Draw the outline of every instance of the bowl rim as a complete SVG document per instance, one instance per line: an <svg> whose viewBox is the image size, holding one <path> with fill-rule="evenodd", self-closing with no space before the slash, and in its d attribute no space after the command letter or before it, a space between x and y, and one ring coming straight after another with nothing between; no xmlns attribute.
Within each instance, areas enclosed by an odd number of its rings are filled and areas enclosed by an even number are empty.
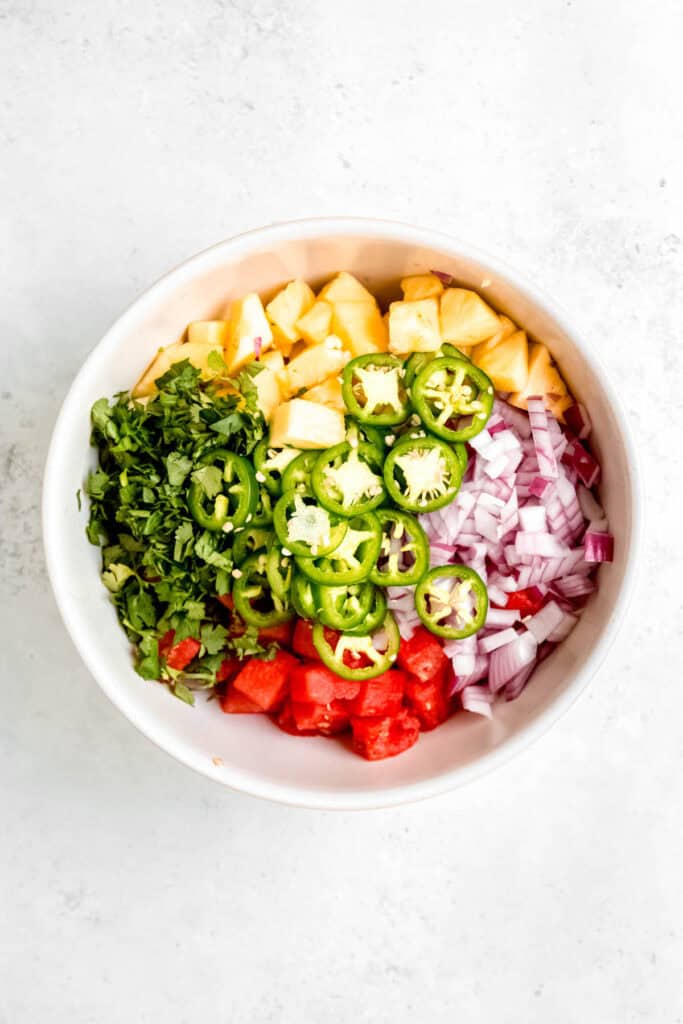
<svg viewBox="0 0 683 1024"><path fill-rule="evenodd" d="M396 806L434 797L464 785L500 767L541 737L576 701L605 660L623 622L634 591L637 561L642 541L643 499L639 462L631 431L617 394L599 359L584 343L563 308L523 274L482 249L442 231L380 218L333 216L284 221L245 231L220 241L186 259L162 275L132 301L93 348L78 371L62 403L52 433L43 475L42 504L42 534L48 576L62 620L81 658L104 693L139 731L175 760L236 791L286 805L323 810L360 810ZM51 514L51 500L70 421L77 411L71 405L91 364L116 347L120 336L127 332L129 321L138 317L146 306L153 307L169 293L215 263L225 251L236 250L237 257L269 243L348 235L365 235L375 240L397 241L438 248L480 263L505 279L553 317L600 380L624 445L631 478L631 536L616 606L586 662L555 701L507 741L467 765L444 771L427 779L387 788L358 789L353 787L330 791L271 781L228 764L215 765L211 759L186 748L182 741L170 740L153 715L120 693L115 673L100 662L95 639L84 629L79 608L68 592L62 572L59 551L60 517Z"/></svg>

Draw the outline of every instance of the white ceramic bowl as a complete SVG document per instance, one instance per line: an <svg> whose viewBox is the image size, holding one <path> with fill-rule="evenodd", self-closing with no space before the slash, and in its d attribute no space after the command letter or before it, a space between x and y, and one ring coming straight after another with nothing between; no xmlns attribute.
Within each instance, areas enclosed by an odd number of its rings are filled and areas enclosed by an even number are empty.
<svg viewBox="0 0 683 1024"><path fill-rule="evenodd" d="M147 736L179 761L224 784L251 794L293 804L333 809L351 809L391 805L427 797L468 781L499 765L545 730L570 705L597 670L617 632L634 576L640 507L635 458L619 403L596 358L554 304L515 272L475 249L435 232L382 221L337 218L280 224L237 236L195 256L157 282L128 309L93 350L69 390L54 430L44 478L43 527L48 570L61 614L84 661L109 698ZM253 290L266 294L296 276L318 284L342 268L359 275L380 298L395 297L399 277L432 268L450 272L460 283L481 290L489 301L550 347L575 395L588 407L594 426L592 442L603 467L601 494L615 538L615 562L600 569L600 585L574 632L539 668L518 701L496 706L493 722L472 714L459 714L437 730L422 736L415 747L396 758L372 764L351 755L341 744L321 738L295 739L281 732L264 716L223 716L215 702L191 708L170 696L165 687L144 681L133 671L130 649L99 576L99 552L84 537L87 510L77 511L75 494L95 460L89 444L89 411L96 398L130 388L158 347L176 341L189 321L216 316L228 300Z"/></svg>

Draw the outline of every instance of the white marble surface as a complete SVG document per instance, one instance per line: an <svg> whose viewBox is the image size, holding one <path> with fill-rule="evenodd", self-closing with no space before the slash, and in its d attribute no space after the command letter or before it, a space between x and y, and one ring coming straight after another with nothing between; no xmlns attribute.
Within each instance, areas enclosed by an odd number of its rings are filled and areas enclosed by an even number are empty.
<svg viewBox="0 0 683 1024"><path fill-rule="evenodd" d="M680 673L681 585L683 236L681 4L621 0L431 1L233 0L229 2L0 0L1 412L2 643L0 909L0 1023L228 1022L232 1024L365 1022L672 1023L683 1020L683 752ZM232 794L187 771L150 745L104 698L80 662L61 623L44 576L38 509L41 470L51 427L72 375L108 325L142 288L178 260L224 236L274 220L331 213L385 216L437 226L491 249L534 276L574 314L618 383L640 440L650 513L641 584L626 627L591 689L552 732L510 766L461 792L420 806L354 815L294 811Z"/></svg>

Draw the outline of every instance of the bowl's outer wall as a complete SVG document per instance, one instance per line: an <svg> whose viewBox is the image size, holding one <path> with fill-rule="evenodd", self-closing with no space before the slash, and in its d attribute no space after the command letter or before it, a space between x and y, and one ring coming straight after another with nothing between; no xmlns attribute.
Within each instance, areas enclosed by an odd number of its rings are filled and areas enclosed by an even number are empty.
<svg viewBox="0 0 683 1024"><path fill-rule="evenodd" d="M392 224L338 220L276 226L225 242L185 263L150 289L111 329L83 366L65 402L56 427L46 470L44 498L44 533L49 572L63 617L87 665L111 699L140 729L173 756L220 781L258 795L314 806L362 807L399 802L443 790L490 767L529 739L574 698L605 652L622 608L633 548L634 516L637 506L633 460L614 402L592 359L537 294L494 263L439 235ZM600 570L600 587L575 631L536 672L518 701L498 706L492 723L473 715L459 715L399 758L372 765L350 755L340 743L319 739L295 742L260 715L226 719L213 703L200 702L193 710L171 697L163 687L143 682L132 669L131 652L99 577L99 552L84 539L87 507L78 514L75 495L94 459L89 444L89 409L96 398L129 388L159 348L179 338L190 320L219 316L230 300L252 290L266 294L296 276L318 283L342 268L353 272L385 300L397 296L399 277L434 267L449 272L462 284L480 290L494 306L549 345L577 397L587 406L594 425L593 443L603 464L602 497L616 541L616 561Z"/></svg>

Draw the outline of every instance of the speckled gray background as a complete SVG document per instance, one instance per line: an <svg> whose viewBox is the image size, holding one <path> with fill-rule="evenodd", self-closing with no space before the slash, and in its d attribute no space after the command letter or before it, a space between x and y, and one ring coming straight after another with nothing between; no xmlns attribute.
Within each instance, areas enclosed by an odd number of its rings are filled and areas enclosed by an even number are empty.
<svg viewBox="0 0 683 1024"><path fill-rule="evenodd" d="M681 545L683 132L681 119L683 10L678 0L647 4L630 0L457 0L347 0L342 4L296 0L47 2L0 0L0 255L2 639L0 910L0 1020L2 1024L226 1021L231 1024L367 1022L672 1024L683 1019L682 826ZM231 794L182 768L143 739L102 696L65 634L45 579L38 508L41 473L51 426L73 374L106 328L142 288L183 257L225 236L272 220L348 212L410 220L450 231L495 252L534 277L572 313L619 386L640 443L650 514L640 585L627 625L591 689L551 733L507 768L458 793L418 807L359 815L298 812Z"/></svg>

